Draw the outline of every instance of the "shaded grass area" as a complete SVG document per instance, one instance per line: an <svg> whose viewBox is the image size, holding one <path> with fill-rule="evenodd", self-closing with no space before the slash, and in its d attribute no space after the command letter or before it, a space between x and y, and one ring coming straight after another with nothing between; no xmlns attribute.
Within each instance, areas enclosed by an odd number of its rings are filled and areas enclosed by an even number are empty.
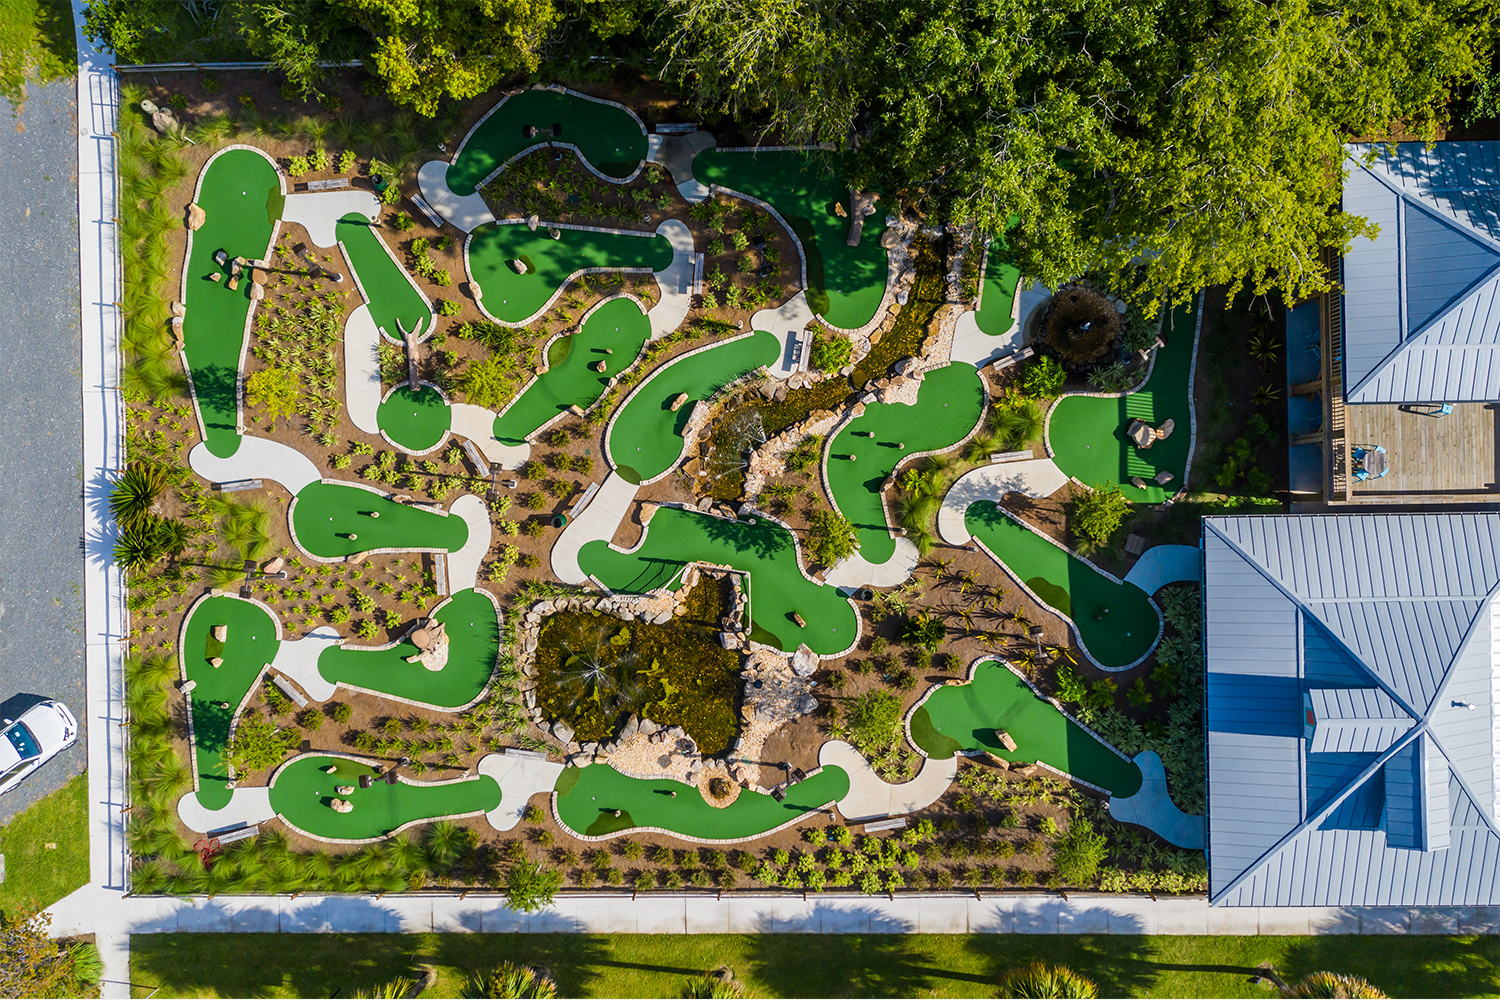
<svg viewBox="0 0 1500 1000"><path fill-rule="evenodd" d="M368 220L357 213L350 213L337 223L336 232L338 240L343 243L360 281L364 293L369 299L368 306L373 322L389 336L399 341L404 339L402 330L414 334L421 328L429 328L433 318L431 311L405 271L389 255L380 236Z"/></svg>
<svg viewBox="0 0 1500 1000"><path fill-rule="evenodd" d="M1160 617L1141 588L1129 583L1116 583L1094 567L1028 529L990 502L971 504L965 516L965 526L1039 598L1075 623L1082 644L1097 661L1109 667L1123 667L1146 655L1160 631Z"/></svg>
<svg viewBox="0 0 1500 1000"><path fill-rule="evenodd" d="M759 367L775 362L780 350L780 341L770 333L756 332L680 358L655 371L619 412L604 443L611 462L629 481L640 482L651 479L670 469L681 456L683 445L682 434L696 402L712 397L720 388ZM688 399L674 411L671 407L675 399L684 392Z"/></svg>
<svg viewBox="0 0 1500 1000"><path fill-rule="evenodd" d="M359 787L360 776L377 776L370 765L342 758L307 756L286 764L276 775L269 797L275 811L297 829L315 836L337 840L357 840L389 836L400 827L411 822L492 810L501 803L501 791L493 777L480 776L455 782L433 783L400 780L394 785L375 780L368 789ZM329 806L336 796L352 803L352 812L338 813ZM337 770L326 774L322 768L331 765ZM352 787L352 792L338 792L339 787Z"/></svg>
<svg viewBox="0 0 1500 1000"><path fill-rule="evenodd" d="M1158 503L1180 490L1190 448L1192 407L1189 375L1194 352L1197 297L1166 315L1161 329L1168 345L1158 351L1151 377L1140 391L1123 397L1107 398L1074 395L1063 398L1052 412L1047 434L1061 471L1093 487L1108 481L1118 483L1130 501ZM1126 435L1130 422L1137 417L1157 427L1169 418L1175 421L1173 435L1145 450L1137 449ZM1152 481L1159 471L1169 471L1175 478L1163 486ZM1130 476L1139 476L1149 485L1143 490L1130 485Z"/></svg>
<svg viewBox="0 0 1500 1000"><path fill-rule="evenodd" d="M881 501L883 483L904 456L952 447L975 427L983 410L985 390L976 368L962 362L926 373L915 405L870 403L862 416L850 422L829 447L828 482L840 510L858 532L861 557L874 564L885 563L895 552L895 541L890 535Z"/></svg>
<svg viewBox="0 0 1500 1000"><path fill-rule="evenodd" d="M395 442L414 452L423 452L434 447L451 427L451 408L438 391L428 386L421 386L414 392L406 385L401 385L377 408L377 424Z"/></svg>
<svg viewBox="0 0 1500 1000"><path fill-rule="evenodd" d="M494 435L505 444L519 445L535 430L575 405L586 409L602 396L611 378L617 376L636 359L650 331L650 322L637 303L626 297L604 303L592 314L578 333L557 339L549 351L549 368L494 422ZM590 368L601 360L606 362L606 372L600 373Z"/></svg>
<svg viewBox="0 0 1500 1000"><path fill-rule="evenodd" d="M982 283L981 307L976 313L975 319L981 331L989 336L1002 336L1009 330L1012 323L1012 312L1020 278L1020 270L1007 260L1004 240L996 240L991 242Z"/></svg>
<svg viewBox="0 0 1500 1000"><path fill-rule="evenodd" d="M787 221L803 245L807 266L807 299L814 312L842 330L859 328L875 316L886 287L887 253L880 245L887 206L877 201L875 213L865 219L860 244L854 248L845 244L850 221L835 214L835 204L848 208L849 188L842 175L842 157L813 150L733 151L708 150L693 158L694 177L706 184L712 183L755 197L772 205Z"/></svg>
<svg viewBox="0 0 1500 1000"><path fill-rule="evenodd" d="M8 920L49 906L85 884L89 876L88 799L86 775L78 775L16 816L0 830L0 853L5 859L4 881L0 883L0 912Z"/></svg>
<svg viewBox="0 0 1500 1000"><path fill-rule="evenodd" d="M3 0L0 4L0 95L18 107L23 100L26 81L45 83L74 74L76 66L76 52L71 5L63 0Z"/></svg>
<svg viewBox="0 0 1500 1000"><path fill-rule="evenodd" d="M672 261L672 249L666 238L652 233L608 233L562 228L558 240L551 239L545 225L532 232L523 224L489 224L476 229L469 244L468 263L470 274L482 296L483 310L503 322L519 322L537 313L573 273L587 268L664 270ZM521 275L511 262L525 258L528 272Z"/></svg>
<svg viewBox="0 0 1500 1000"><path fill-rule="evenodd" d="M457 708L477 699L492 676L499 649L499 624L493 603L483 593L470 589L458 592L432 616L443 623L450 641L448 665L441 671L429 671L419 663L405 663L405 657L417 654L416 647L405 639L384 650L357 646L330 646L319 655L318 671L327 681L343 683L442 708Z"/></svg>
<svg viewBox="0 0 1500 1000"><path fill-rule="evenodd" d="M215 252L222 249L230 260L238 256L253 260L266 257L273 227L267 200L280 191L276 170L268 158L255 150L227 149L206 169L197 202L206 212L206 223L192 235L192 251L186 264L183 333L184 349L204 426L206 447L216 457L230 457L238 449L237 383L252 281L243 273L237 290L229 290L229 270L213 261Z"/></svg>
<svg viewBox="0 0 1500 1000"><path fill-rule="evenodd" d="M953 935L900 934L832 935L766 933L755 935L642 935L498 934L406 935L312 934L139 934L131 938L131 978L142 996L159 986L158 997L287 997L348 995L411 972L414 962L434 965L439 980L424 996L456 997L468 975L506 960L547 967L557 979L562 997L660 997L680 995L685 980L725 963L744 984L746 997L990 997L997 977L1038 959L1069 966L1098 984L1101 996L1266 997L1269 991L1249 981L1260 963L1269 962L1288 980L1324 969L1361 975L1393 997L1476 997L1500 993L1500 959L1493 937L1100 936L995 934ZM379 910L372 899L353 903Z"/></svg>
<svg viewBox="0 0 1500 1000"><path fill-rule="evenodd" d="M982 749L1009 761L1042 762L1124 797L1134 795L1141 786L1141 772L1135 764L1125 761L1035 693L1006 667L993 661L979 665L971 684L942 687L931 695L913 717L912 732L916 744L936 758L950 758L956 749ZM1005 751L993 731L1003 728L1017 743L1016 751Z"/></svg>
<svg viewBox="0 0 1500 1000"><path fill-rule="evenodd" d="M695 786L664 779L648 780L629 777L609 766L597 765L581 769L577 782L567 792L558 792L557 813L564 824L575 831L595 837L636 827L659 828L706 840L727 840L758 835L790 821L817 816L822 806L848 795L850 778L840 767L830 766L788 789L784 802L764 794L744 790L732 804L721 809L709 804Z"/></svg>
<svg viewBox="0 0 1500 1000"><path fill-rule="evenodd" d="M299 547L316 557L331 558L387 548L457 551L467 542L468 528L463 519L397 503L384 496L354 486L320 481L309 484L298 493L292 519ZM380 518L369 517L370 512L379 512Z"/></svg>
<svg viewBox="0 0 1500 1000"><path fill-rule="evenodd" d="M853 643L858 627L858 617L847 599L835 588L814 583L800 573L791 533L780 525L762 518L754 522L727 519L678 508L659 508L650 523L643 543L636 552L620 553L601 540L587 542L579 552L579 565L615 591L642 594L665 584L690 560L726 564L751 574L751 619L764 635L759 639L791 652L804 642L815 652L825 655L841 651ZM798 627L792 615L799 613L807 625Z"/></svg>
<svg viewBox="0 0 1500 1000"><path fill-rule="evenodd" d="M456 195L470 194L478 183L523 149L552 138L551 128L554 123L562 125L562 133L554 141L575 145L591 164L610 177L627 177L647 153L647 139L639 123L622 108L551 91L530 90L509 98L469 136L455 162L448 167L447 182ZM522 130L529 125L541 129L544 134L528 138Z"/></svg>
<svg viewBox="0 0 1500 1000"><path fill-rule="evenodd" d="M264 666L274 660L279 644L275 622L260 605L233 597L221 596L207 599L192 610L179 655L188 680L198 682L190 697L199 786L198 797L204 808L215 809L227 804L233 792L227 786L228 774L219 756L227 741L233 716ZM227 626L223 643L212 638L214 626ZM215 668L210 661L217 656L224 662Z"/></svg>

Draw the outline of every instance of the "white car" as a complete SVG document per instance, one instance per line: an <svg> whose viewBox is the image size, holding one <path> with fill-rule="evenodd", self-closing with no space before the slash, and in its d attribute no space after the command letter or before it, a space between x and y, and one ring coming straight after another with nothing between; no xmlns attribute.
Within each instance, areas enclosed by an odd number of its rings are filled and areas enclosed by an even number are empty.
<svg viewBox="0 0 1500 1000"><path fill-rule="evenodd" d="M3 737L0 741L0 794L10 791L38 767L77 741L78 725L73 715L61 702L49 699L36 704L15 720L4 719Z"/></svg>

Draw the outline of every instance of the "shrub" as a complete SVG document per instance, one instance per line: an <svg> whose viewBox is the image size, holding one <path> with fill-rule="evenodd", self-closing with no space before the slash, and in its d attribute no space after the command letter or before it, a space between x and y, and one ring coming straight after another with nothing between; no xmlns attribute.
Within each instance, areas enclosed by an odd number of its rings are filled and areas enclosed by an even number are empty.
<svg viewBox="0 0 1500 1000"><path fill-rule="evenodd" d="M335 722L341 725L346 725L351 721L353 713L352 707L346 703L337 703L332 706L332 717Z"/></svg>
<svg viewBox="0 0 1500 1000"><path fill-rule="evenodd" d="M866 757L872 759L882 755L894 741L900 726L902 715L902 700L894 694L885 690L875 690L866 693L850 701L847 723L850 740ZM848 842L835 840L838 844Z"/></svg>
<svg viewBox="0 0 1500 1000"><path fill-rule="evenodd" d="M910 644L931 653L946 639L947 628L943 621L924 609L908 619L903 627L902 639Z"/></svg>
<svg viewBox="0 0 1500 1000"><path fill-rule="evenodd" d="M831 566L852 554L858 547L857 535L850 521L840 513L827 509L820 509L812 515L806 540L807 552L813 561L826 566Z"/></svg>
<svg viewBox="0 0 1500 1000"><path fill-rule="evenodd" d="M1029 363L1020 374L1019 385L1021 392L1028 397L1043 398L1054 396L1058 393L1066 379L1066 373L1059 362L1049 356L1041 356Z"/></svg>
<svg viewBox="0 0 1500 1000"><path fill-rule="evenodd" d="M279 763L298 741L295 733L282 729L255 712L247 712L241 718L232 736L221 753L222 762L237 774L244 775L264 770Z"/></svg>
<svg viewBox="0 0 1500 1000"><path fill-rule="evenodd" d="M1056 842L1054 850L1054 862L1058 873L1066 883L1082 887L1092 883L1107 852L1107 839L1104 834L1096 832L1091 822L1085 818L1079 817L1074 819L1067 834Z"/></svg>
<svg viewBox="0 0 1500 1000"><path fill-rule="evenodd" d="M562 883L563 877L561 873L545 866L538 862L522 861L512 866L506 874L505 883L506 906L517 912L534 912L550 905Z"/></svg>
<svg viewBox="0 0 1500 1000"><path fill-rule="evenodd" d="M323 713L315 708L308 708L298 716L298 725L309 732L315 732L320 729L325 719Z"/></svg>
<svg viewBox="0 0 1500 1000"><path fill-rule="evenodd" d="M853 345L848 338L836 335L826 335L820 332L817 336L812 347L810 356L811 364L820 371L833 373L848 365L852 356Z"/></svg>
<svg viewBox="0 0 1500 1000"><path fill-rule="evenodd" d="M1008 973L1000 979L996 996L1002 998L1056 997L1089 1000L1098 996L1098 990L1094 983L1065 966L1050 966L1038 960L1026 968Z"/></svg>
<svg viewBox="0 0 1500 1000"><path fill-rule="evenodd" d="M356 153L352 150L346 149L340 155L337 162L337 169L339 173L349 173L354 167L356 160Z"/></svg>
<svg viewBox="0 0 1500 1000"><path fill-rule="evenodd" d="M394 228L400 232L406 232L415 228L415 223L407 213L396 213L392 221Z"/></svg>
<svg viewBox="0 0 1500 1000"><path fill-rule="evenodd" d="M1119 527L1130 512L1131 506L1117 485L1111 482L1106 482L1089 491L1075 490L1070 502L1070 525L1076 534L1094 545L1103 545Z"/></svg>
<svg viewBox="0 0 1500 1000"><path fill-rule="evenodd" d="M462 309L461 304L454 300L449 299L439 300L437 307L437 311L440 316L447 317L453 317L459 315Z"/></svg>

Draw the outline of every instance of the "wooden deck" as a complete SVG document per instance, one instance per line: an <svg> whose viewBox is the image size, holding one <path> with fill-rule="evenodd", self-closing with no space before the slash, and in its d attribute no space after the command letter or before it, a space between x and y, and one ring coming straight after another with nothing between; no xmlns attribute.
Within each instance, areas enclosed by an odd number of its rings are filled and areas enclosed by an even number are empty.
<svg viewBox="0 0 1500 1000"><path fill-rule="evenodd" d="M1471 497L1475 500L1500 499L1500 458L1496 451L1499 408L1496 404L1455 404L1449 416L1433 417L1405 412L1393 405L1351 405L1344 408L1348 439L1353 446L1384 445L1389 455L1389 472L1385 477L1356 482L1350 476L1351 500L1419 501L1425 497Z"/></svg>

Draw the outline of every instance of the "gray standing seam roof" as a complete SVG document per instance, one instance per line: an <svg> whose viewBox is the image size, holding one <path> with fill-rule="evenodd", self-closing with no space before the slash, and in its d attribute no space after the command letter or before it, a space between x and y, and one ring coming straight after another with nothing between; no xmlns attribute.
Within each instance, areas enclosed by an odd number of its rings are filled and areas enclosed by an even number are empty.
<svg viewBox="0 0 1500 1000"><path fill-rule="evenodd" d="M1214 905L1500 905L1500 826L1496 812L1495 631L1491 618L1500 611L1500 514L1348 515L1205 518L1205 644L1208 674L1209 839L1210 896ZM1247 627L1245 609L1262 624L1259 636Z"/></svg>

